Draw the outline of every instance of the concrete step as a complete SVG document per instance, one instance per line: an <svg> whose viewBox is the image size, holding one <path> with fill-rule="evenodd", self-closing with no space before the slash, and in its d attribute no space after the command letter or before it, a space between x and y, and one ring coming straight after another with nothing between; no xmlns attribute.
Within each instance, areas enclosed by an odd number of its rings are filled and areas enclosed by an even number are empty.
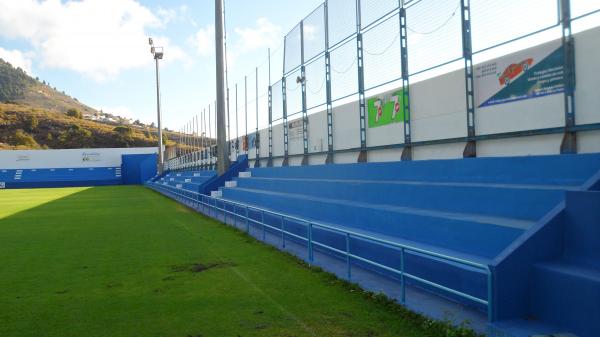
<svg viewBox="0 0 600 337"><path fill-rule="evenodd" d="M233 188L237 187L237 181L233 180L231 181L226 181L225 183L225 187L228 188Z"/></svg>
<svg viewBox="0 0 600 337"><path fill-rule="evenodd" d="M544 322L549 322L560 327L563 331L573 333L581 337L589 337L600 336L600 270L573 264L568 261L557 261L536 264L533 269L533 283L530 304L532 316Z"/></svg>
<svg viewBox="0 0 600 337"><path fill-rule="evenodd" d="M251 176L251 172L249 171L245 171L247 172L240 172L239 174L239 178L250 178Z"/></svg>
<svg viewBox="0 0 600 337"><path fill-rule="evenodd" d="M222 196L222 191L218 190L214 191L211 191L211 197L216 198L221 198Z"/></svg>

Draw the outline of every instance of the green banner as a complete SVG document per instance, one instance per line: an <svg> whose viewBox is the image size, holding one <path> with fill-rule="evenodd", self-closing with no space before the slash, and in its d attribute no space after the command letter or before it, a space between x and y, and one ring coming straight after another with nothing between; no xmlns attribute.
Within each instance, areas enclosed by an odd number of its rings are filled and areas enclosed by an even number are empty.
<svg viewBox="0 0 600 337"><path fill-rule="evenodd" d="M390 94L376 96L368 99L367 103L368 107L368 127L371 128L387 125L404 121L403 97L404 97L402 89Z"/></svg>

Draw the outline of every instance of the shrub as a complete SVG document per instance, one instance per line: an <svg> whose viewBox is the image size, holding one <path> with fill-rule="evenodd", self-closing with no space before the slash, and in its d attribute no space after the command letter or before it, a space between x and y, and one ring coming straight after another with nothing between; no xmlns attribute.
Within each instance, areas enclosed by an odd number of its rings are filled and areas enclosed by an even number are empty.
<svg viewBox="0 0 600 337"><path fill-rule="evenodd" d="M68 116L80 119L82 119L82 113L78 110L74 108L71 108L67 110L67 114Z"/></svg>
<svg viewBox="0 0 600 337"><path fill-rule="evenodd" d="M73 123L67 130L61 132L59 138L61 145L65 148L79 148L88 147L92 145L93 141L92 132Z"/></svg>
<svg viewBox="0 0 600 337"><path fill-rule="evenodd" d="M12 138L11 144L15 146L24 146L28 148L39 148L39 145L32 136L23 130L18 128Z"/></svg>
<svg viewBox="0 0 600 337"><path fill-rule="evenodd" d="M37 117L32 115L27 118L26 118L24 123L25 125L25 129L29 132L36 130L39 124Z"/></svg>

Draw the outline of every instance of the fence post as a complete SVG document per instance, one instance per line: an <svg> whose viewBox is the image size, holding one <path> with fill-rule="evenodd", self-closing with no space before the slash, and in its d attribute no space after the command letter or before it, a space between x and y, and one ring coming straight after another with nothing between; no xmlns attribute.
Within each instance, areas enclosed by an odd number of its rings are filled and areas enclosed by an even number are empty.
<svg viewBox="0 0 600 337"><path fill-rule="evenodd" d="M288 147L288 131L287 108L287 101L286 90L287 92L286 83L286 79L284 75L282 78L282 90L283 112L283 116L284 150L284 157L283 161L282 166L289 166Z"/></svg>
<svg viewBox="0 0 600 337"><path fill-rule="evenodd" d="M327 128L328 144L327 155L325 163L330 164L334 163L333 130L333 113L332 98L331 75L331 61L329 49L329 19L328 0L326 0L324 6L325 30L325 69L326 91L326 106Z"/></svg>
<svg viewBox="0 0 600 337"><path fill-rule="evenodd" d="M300 69L301 73L300 75L301 89L302 113L303 140L303 155L301 165L308 165L308 125L307 107L306 86L305 56L304 55L304 21L300 21L301 47L301 65Z"/></svg>
<svg viewBox="0 0 600 337"><path fill-rule="evenodd" d="M571 130L575 125L575 89L576 85L575 72L575 58L574 56L575 48L571 30L570 0L560 0L560 14L562 29L562 44L564 59L564 101L565 123L565 130L560 149L560 154L573 154L577 153L577 143L576 132Z"/></svg>
<svg viewBox="0 0 600 337"><path fill-rule="evenodd" d="M238 86L236 82L235 87L235 110L236 128L236 132L235 149L236 161L239 154L239 127L238 108Z"/></svg>
<svg viewBox="0 0 600 337"><path fill-rule="evenodd" d="M399 0L399 4L400 10L399 14L400 26L400 38L401 60L402 84L402 112L404 116L404 146L401 157L401 160L412 160L411 131L411 123L410 118L411 114L410 103L409 78L408 53L406 11L404 7L404 0Z"/></svg>
<svg viewBox="0 0 600 337"><path fill-rule="evenodd" d="M269 47L268 52L268 156L267 167L273 167L272 135L272 96L271 73L271 53Z"/></svg>
<svg viewBox="0 0 600 337"><path fill-rule="evenodd" d="M256 106L256 117L255 140L255 158L254 167L259 167L261 166L260 161L260 146L259 123L259 103L258 86L259 82L258 81L258 67L256 67L255 69L256 75L256 83L255 88L256 94L256 98L255 102Z"/></svg>
<svg viewBox="0 0 600 337"><path fill-rule="evenodd" d="M467 115L467 128L468 132L467 143L463 151L463 158L476 157L475 121L474 90L473 72L472 53L471 24L470 0L460 0L462 27L462 34L463 54L465 70L466 103Z"/></svg>
<svg viewBox="0 0 600 337"><path fill-rule="evenodd" d="M367 162L366 124L366 101L364 83L364 74L363 51L363 46L361 28L361 11L360 4L361 0L356 0L356 8L357 16L356 14L357 32L357 58L358 80L358 88L359 116L360 138L360 150L357 162Z"/></svg>

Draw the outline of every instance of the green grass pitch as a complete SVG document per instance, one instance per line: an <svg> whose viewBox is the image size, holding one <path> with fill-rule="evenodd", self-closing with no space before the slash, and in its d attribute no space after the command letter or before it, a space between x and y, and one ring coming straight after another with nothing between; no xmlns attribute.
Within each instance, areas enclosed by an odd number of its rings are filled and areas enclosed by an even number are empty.
<svg viewBox="0 0 600 337"><path fill-rule="evenodd" d="M432 322L337 280L328 274L311 269L296 259L226 226L196 213L152 191L139 186L129 187L112 187L14 190L0 190L0 337L82 337L87 336L128 337L157 336L169 337L325 336L459 336L464 334L443 324Z"/></svg>

